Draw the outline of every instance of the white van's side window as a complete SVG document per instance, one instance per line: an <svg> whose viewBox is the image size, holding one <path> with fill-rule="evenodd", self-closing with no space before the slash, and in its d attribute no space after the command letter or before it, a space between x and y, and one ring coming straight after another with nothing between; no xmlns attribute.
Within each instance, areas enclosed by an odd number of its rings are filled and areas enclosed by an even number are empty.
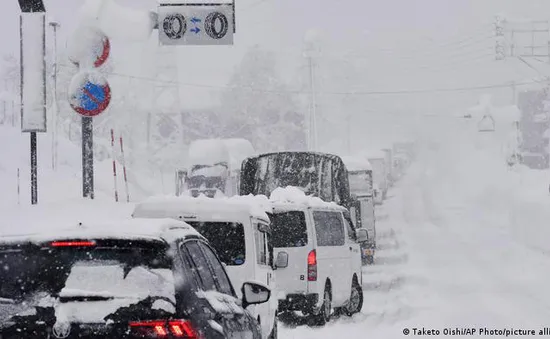
<svg viewBox="0 0 550 339"><path fill-rule="evenodd" d="M325 211L313 211L313 216L315 225L317 242L317 246L343 246L345 243L345 236L343 216L341 212Z"/></svg>
<svg viewBox="0 0 550 339"><path fill-rule="evenodd" d="M255 242L257 258L257 263L263 265L267 265L268 262L267 257L267 241L266 236L268 235L264 232L263 232L258 229L258 225L256 224L254 228L255 228Z"/></svg>
<svg viewBox="0 0 550 339"><path fill-rule="evenodd" d="M356 235L351 223L348 219L349 218L344 217L344 223L346 227L349 239L354 242L356 241Z"/></svg>

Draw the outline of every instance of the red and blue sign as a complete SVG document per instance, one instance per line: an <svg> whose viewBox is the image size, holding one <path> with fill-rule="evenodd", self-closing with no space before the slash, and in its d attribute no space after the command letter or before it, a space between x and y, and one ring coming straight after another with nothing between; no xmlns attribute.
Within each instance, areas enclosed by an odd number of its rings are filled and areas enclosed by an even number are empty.
<svg viewBox="0 0 550 339"><path fill-rule="evenodd" d="M106 110L109 105L111 98L111 89L104 77L94 72L89 71L76 75L71 84L69 94L69 102L74 111L85 117L94 117Z"/></svg>
<svg viewBox="0 0 550 339"><path fill-rule="evenodd" d="M75 32L73 37L68 43L68 57L74 64L80 67L88 67L98 68L105 64L110 55L111 47L110 40L102 31L97 28L91 27L82 27Z"/></svg>

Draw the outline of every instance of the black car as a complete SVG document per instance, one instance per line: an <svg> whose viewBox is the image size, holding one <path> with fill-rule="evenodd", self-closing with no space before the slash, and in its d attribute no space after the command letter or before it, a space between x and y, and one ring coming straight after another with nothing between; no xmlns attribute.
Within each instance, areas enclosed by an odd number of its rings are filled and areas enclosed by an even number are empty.
<svg viewBox="0 0 550 339"><path fill-rule="evenodd" d="M206 240L187 224L174 220L134 219L119 223L112 222L103 232L82 228L44 235L0 237L0 331L2 339L45 338L205 338L261 338L260 328L256 320L245 310L248 305L266 302L272 293L267 287L254 283L242 284L243 300L238 300L224 268Z"/></svg>

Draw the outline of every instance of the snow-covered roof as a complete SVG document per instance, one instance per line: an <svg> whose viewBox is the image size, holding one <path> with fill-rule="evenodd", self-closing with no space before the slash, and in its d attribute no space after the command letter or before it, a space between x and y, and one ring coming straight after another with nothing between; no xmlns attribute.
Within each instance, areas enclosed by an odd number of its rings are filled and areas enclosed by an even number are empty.
<svg viewBox="0 0 550 339"><path fill-rule="evenodd" d="M348 171L357 171L372 170L372 167L370 163L366 157L362 156L340 156L343 161Z"/></svg>
<svg viewBox="0 0 550 339"><path fill-rule="evenodd" d="M283 205L298 205L304 207L330 208L334 208L345 209L344 207L340 206L334 202L327 202L317 197L311 196L306 195L304 191L297 187L288 186L284 188L280 187L275 189L271 194L269 200L275 207Z"/></svg>
<svg viewBox="0 0 550 339"><path fill-rule="evenodd" d="M200 235L195 229L182 221L171 219L133 219L129 217L124 219L119 219L115 218L110 220L109 216L105 216L105 220L72 218L68 218L61 222L57 219L51 220L47 218L37 220L31 224L17 224L10 233L3 233L0 238L0 242L7 243L25 241L32 241L41 242L51 240L83 238L90 239L106 239L153 240L165 240L170 241L175 236L183 237L191 235Z"/></svg>
<svg viewBox="0 0 550 339"><path fill-rule="evenodd" d="M230 156L227 147L224 142L220 139L200 139L192 142L189 147L189 154L188 163L190 166L195 165L213 165L217 163L224 162L228 163L230 160Z"/></svg>
<svg viewBox="0 0 550 339"><path fill-rule="evenodd" d="M243 160L256 154L256 152L250 141L246 139L238 138L232 138L228 139L222 139L228 150L230 158L230 165L231 169L240 169Z"/></svg>
<svg viewBox="0 0 550 339"><path fill-rule="evenodd" d="M202 195L198 197L180 196L160 196L150 198L136 205L133 214L134 217L154 218L178 218L195 217L199 220L224 220L222 221L247 219L251 216L265 220L269 220L267 213L272 209L266 196L239 196L216 198L210 198Z"/></svg>

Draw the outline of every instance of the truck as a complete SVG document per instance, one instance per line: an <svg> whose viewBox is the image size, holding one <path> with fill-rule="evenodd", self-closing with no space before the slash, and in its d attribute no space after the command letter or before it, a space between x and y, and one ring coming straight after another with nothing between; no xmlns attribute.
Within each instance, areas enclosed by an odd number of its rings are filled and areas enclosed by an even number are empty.
<svg viewBox="0 0 550 339"><path fill-rule="evenodd" d="M242 161L247 157L253 155L255 151L251 143L245 139L200 139L192 142L189 147L188 158L188 165L186 169L176 171L176 195L181 195L186 192L195 197L201 194L211 197L221 194L227 196L239 195L239 191L240 169Z"/></svg>
<svg viewBox="0 0 550 339"><path fill-rule="evenodd" d="M382 204L385 199L386 199L387 193L389 187L388 182L388 175L386 158L385 154L381 151L374 152L369 152L366 156L373 169L373 175L374 197L375 203L378 205Z"/></svg>
<svg viewBox="0 0 550 339"><path fill-rule="evenodd" d="M372 264L374 261L374 257L376 246L376 224L375 209L374 194L373 171L370 163L364 156L341 156L342 159L348 171L348 175L350 187L350 191L353 198L358 200L360 204L361 225L367 230L369 241L362 246L362 252L363 264Z"/></svg>

